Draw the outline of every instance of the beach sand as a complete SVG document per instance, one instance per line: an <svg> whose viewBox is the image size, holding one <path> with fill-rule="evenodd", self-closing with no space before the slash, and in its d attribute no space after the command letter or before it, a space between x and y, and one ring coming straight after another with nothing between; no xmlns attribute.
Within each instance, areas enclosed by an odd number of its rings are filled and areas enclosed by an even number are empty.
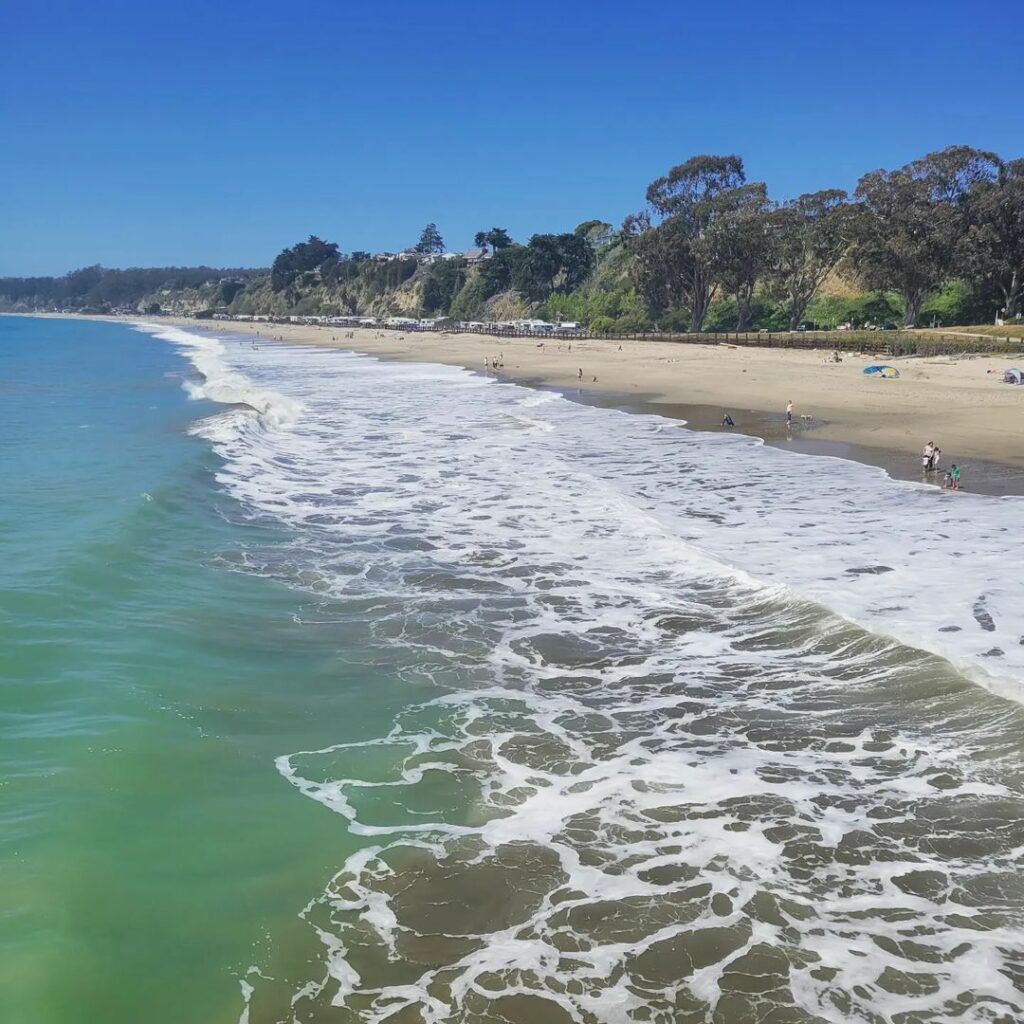
<svg viewBox="0 0 1024 1024"><path fill-rule="evenodd" d="M902 372L898 381L863 375L864 366L881 358L845 353L842 363L831 362L831 352L636 341L618 341L518 338L427 332L407 333L364 329L160 318L160 322L196 329L208 329L306 344L330 346L391 358L449 364L485 373L485 359L503 364L496 375L512 381L557 388L571 397L682 417L697 429L719 428L724 410L731 414L738 430L796 450L836 455L883 466L895 476L920 480L920 449L931 439L942 449L942 466L966 462L964 484L967 489L1017 493L1024 491L1024 388L1001 384L1002 369L1024 362L1011 356L913 357L891 360ZM794 428L786 430L785 410L788 399L794 402Z"/></svg>
<svg viewBox="0 0 1024 1024"><path fill-rule="evenodd" d="M601 341L513 339L468 334L400 333L292 325L255 325L215 321L202 326L251 334L258 328L263 336L317 345L330 345L388 357L458 365L483 372L485 358L503 361L502 376L579 392L583 396L599 393L632 396L652 405L714 407L716 424L728 409L740 430L761 435L772 422L784 431L786 402L792 398L797 432L812 429L815 439L918 456L925 442L933 439L943 451L943 465L970 457L1024 467L1024 388L1001 384L1002 369L1016 362L1007 356L901 358L891 361L903 374L898 381L863 375L863 367L876 358L845 354L842 363L829 362L831 352L631 341ZM202 322L184 320L175 322L195 328Z"/></svg>

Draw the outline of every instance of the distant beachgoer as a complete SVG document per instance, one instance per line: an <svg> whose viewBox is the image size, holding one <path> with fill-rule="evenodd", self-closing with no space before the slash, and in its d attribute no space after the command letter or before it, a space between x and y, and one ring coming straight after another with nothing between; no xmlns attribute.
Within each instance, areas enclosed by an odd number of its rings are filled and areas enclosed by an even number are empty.
<svg viewBox="0 0 1024 1024"><path fill-rule="evenodd" d="M594 383L597 383L598 379L595 375L592 379L593 384Z"/></svg>
<svg viewBox="0 0 1024 1024"><path fill-rule="evenodd" d="M959 490L960 485L961 471L959 466L955 463L953 463L950 470L951 482L951 486L953 490Z"/></svg>
<svg viewBox="0 0 1024 1024"><path fill-rule="evenodd" d="M939 466L941 454L941 450L936 446L933 453L930 467L931 471L935 472L939 470Z"/></svg>
<svg viewBox="0 0 1024 1024"><path fill-rule="evenodd" d="M571 340L568 345L568 352L570 352L572 351L572 347Z"/></svg>
<svg viewBox="0 0 1024 1024"><path fill-rule="evenodd" d="M943 488L952 488L952 477L951 472L947 470L944 475L942 485Z"/></svg>
<svg viewBox="0 0 1024 1024"><path fill-rule="evenodd" d="M786 413L786 422L788 427L792 425L793 411L793 403L790 399L787 404Z"/></svg>
<svg viewBox="0 0 1024 1024"><path fill-rule="evenodd" d="M577 377L578 381L582 381L583 377L583 373L582 368L578 368L578 375Z"/></svg>
<svg viewBox="0 0 1024 1024"><path fill-rule="evenodd" d="M930 469L931 463L935 448L934 443L930 440L924 447L922 454L922 470L926 472Z"/></svg>
<svg viewBox="0 0 1024 1024"><path fill-rule="evenodd" d="M728 412L725 412L722 422L722 426L730 428L735 426L734 420Z"/></svg>
<svg viewBox="0 0 1024 1024"><path fill-rule="evenodd" d="M623 351L622 350L622 346L623 345L619 344L618 349L619 352Z"/></svg>

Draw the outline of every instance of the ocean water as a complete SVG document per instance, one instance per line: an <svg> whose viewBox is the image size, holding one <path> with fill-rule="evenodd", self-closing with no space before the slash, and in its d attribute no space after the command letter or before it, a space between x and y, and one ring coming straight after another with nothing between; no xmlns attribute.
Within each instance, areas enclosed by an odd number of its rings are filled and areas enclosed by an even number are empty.
<svg viewBox="0 0 1024 1024"><path fill-rule="evenodd" d="M603 410L456 369L155 326L0 320L6 488L3 506L5 671L0 719L0 869L16 897L0 913L0 980L22 1020L322 1022L711 1022L715 1024L1013 1022L1024 1019L1024 588L1018 539L1024 499L942 493L842 460L787 454L742 436L696 433L668 419Z"/></svg>

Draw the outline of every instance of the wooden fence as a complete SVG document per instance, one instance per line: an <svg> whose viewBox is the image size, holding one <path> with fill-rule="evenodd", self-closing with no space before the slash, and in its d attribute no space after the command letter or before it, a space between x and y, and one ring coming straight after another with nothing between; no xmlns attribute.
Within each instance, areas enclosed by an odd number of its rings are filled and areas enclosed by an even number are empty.
<svg viewBox="0 0 1024 1024"><path fill-rule="evenodd" d="M789 349L829 349L845 352L867 352L892 356L920 354L947 354L973 352L1021 352L1022 341L1015 339L950 334L929 329L924 331L857 331L709 332L695 333L651 332L633 333L591 332L583 329L571 331L547 331L495 326L482 327L460 324L433 328L448 334L467 333L480 334L502 338L529 338L541 343L552 341L601 340L624 342L643 341L678 344L723 345Z"/></svg>

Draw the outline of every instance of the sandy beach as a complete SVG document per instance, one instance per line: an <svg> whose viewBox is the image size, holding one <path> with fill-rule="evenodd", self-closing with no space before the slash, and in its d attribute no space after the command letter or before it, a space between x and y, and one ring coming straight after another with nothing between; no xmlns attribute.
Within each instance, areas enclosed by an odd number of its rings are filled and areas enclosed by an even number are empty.
<svg viewBox="0 0 1024 1024"><path fill-rule="evenodd" d="M1018 492L1024 484L1024 388L1001 383L1003 368L1024 363L1022 356L905 357L890 361L902 372L897 381L862 374L865 365L886 359L845 353L842 363L831 362L831 352L652 342L517 338L426 332L409 333L303 325L259 324L166 317L158 321L190 329L203 329L357 351L382 357L454 365L524 383L559 388L582 400L645 408L686 419L695 427L714 430L727 410L739 430L776 442L794 441L799 450L838 454L884 466L898 476L914 477L922 446L931 439L942 449L944 467L958 460L983 460L988 490ZM999 486L996 464L1014 472L1010 487ZM787 401L794 402L794 428L784 425Z"/></svg>
<svg viewBox="0 0 1024 1024"><path fill-rule="evenodd" d="M481 372L497 357L504 377L579 391L583 398L608 394L659 405L717 407L731 413L738 429L764 436L774 424L784 435L786 401L794 402L795 433L807 433L816 440L883 450L892 454L917 456L926 440L934 440L942 450L944 466L960 459L980 459L1024 468L1024 388L1001 384L1002 369L1016 363L1008 356L902 358L893 361L903 375L896 381L863 375L863 366L876 360L847 353L840 364L829 361L830 352L642 342L587 341L512 339L466 334L448 335L428 332L408 334L294 325L256 325L226 322L206 323L184 319L169 321L188 328L202 327L282 339L289 342L340 347L385 357L457 365Z"/></svg>

